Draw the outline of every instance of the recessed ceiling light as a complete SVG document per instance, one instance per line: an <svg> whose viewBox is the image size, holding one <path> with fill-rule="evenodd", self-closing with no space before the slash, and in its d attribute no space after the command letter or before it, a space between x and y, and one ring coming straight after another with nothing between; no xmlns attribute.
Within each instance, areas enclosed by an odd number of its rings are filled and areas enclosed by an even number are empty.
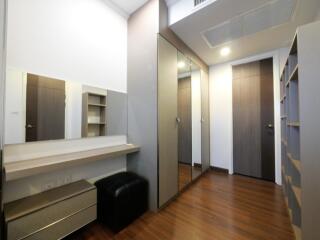
<svg viewBox="0 0 320 240"><path fill-rule="evenodd" d="M182 62L178 62L178 68L180 68L180 69L185 67L186 65L184 61L180 61Z"/></svg>
<svg viewBox="0 0 320 240"><path fill-rule="evenodd" d="M224 56L228 56L231 52L231 49L229 47L226 47L222 48L220 52L221 56L226 57Z"/></svg>

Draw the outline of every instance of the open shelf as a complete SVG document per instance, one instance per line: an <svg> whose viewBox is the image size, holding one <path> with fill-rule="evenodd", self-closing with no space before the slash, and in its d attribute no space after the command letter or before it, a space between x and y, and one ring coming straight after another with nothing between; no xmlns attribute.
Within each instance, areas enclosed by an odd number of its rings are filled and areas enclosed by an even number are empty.
<svg viewBox="0 0 320 240"><path fill-rule="evenodd" d="M280 83L281 87L281 91L280 93L282 97L280 101L281 109L280 108L281 122L281 135L282 143L281 152L282 172L284 182L283 184L283 188L293 229L298 240L301 235L300 225L301 227L301 176L300 145L300 127L299 104L299 80L298 51L297 38L295 37L292 44L290 52L282 73Z"/></svg>
<svg viewBox="0 0 320 240"><path fill-rule="evenodd" d="M107 96L97 93L87 92L83 94L83 102L82 125L82 137L89 137L106 136L106 116L107 100Z"/></svg>

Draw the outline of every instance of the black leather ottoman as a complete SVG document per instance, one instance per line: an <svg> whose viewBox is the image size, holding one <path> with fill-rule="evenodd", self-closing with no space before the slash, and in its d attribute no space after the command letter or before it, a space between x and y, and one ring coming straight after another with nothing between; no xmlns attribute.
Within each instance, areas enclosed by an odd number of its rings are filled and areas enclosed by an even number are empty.
<svg viewBox="0 0 320 240"><path fill-rule="evenodd" d="M131 172L122 172L100 180L95 183L97 190L97 201L98 199L97 210L98 220L104 223L115 232L118 232L144 213L148 208L148 182L143 178Z"/></svg>

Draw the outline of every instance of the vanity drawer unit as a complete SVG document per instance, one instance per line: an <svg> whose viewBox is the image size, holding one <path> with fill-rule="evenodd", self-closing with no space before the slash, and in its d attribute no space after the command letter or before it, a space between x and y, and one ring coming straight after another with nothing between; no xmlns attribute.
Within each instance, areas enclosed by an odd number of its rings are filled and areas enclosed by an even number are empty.
<svg viewBox="0 0 320 240"><path fill-rule="evenodd" d="M97 200L97 194L95 186L83 180L76 182L22 199L6 204L4 209L6 228L6 235L8 240L41 240L39 239L53 240L60 239L66 236L93 221L96 219L97 212L96 208Z"/></svg>

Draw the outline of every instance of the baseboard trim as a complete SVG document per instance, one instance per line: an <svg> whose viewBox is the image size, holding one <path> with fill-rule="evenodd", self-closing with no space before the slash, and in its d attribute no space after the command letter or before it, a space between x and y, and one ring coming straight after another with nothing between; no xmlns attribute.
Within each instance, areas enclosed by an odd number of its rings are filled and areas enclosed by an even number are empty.
<svg viewBox="0 0 320 240"><path fill-rule="evenodd" d="M211 170L223 173L227 174L230 172L226 169L217 167L211 166L210 167Z"/></svg>
<svg viewBox="0 0 320 240"><path fill-rule="evenodd" d="M194 163L194 167L198 168L202 168L202 164L196 163Z"/></svg>

